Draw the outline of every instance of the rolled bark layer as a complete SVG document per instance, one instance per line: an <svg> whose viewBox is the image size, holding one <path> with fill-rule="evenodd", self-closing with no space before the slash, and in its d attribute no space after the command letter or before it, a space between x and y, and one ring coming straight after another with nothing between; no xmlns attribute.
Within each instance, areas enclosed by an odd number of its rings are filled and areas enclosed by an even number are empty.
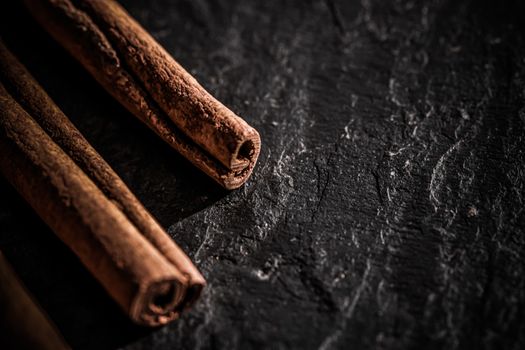
<svg viewBox="0 0 525 350"><path fill-rule="evenodd" d="M195 165L227 189L233 189L242 185L251 174L260 150L260 138L258 132L212 96L185 70L114 0L25 0L26 6L41 25L83 65L102 86L132 113Z"/></svg>
<svg viewBox="0 0 525 350"><path fill-rule="evenodd" d="M136 323L148 325L163 324L175 318L197 298L205 284L204 279L189 259L164 231L103 159L89 144L13 55L0 42L0 121L0 170L52 229L77 255L84 264Z"/></svg>

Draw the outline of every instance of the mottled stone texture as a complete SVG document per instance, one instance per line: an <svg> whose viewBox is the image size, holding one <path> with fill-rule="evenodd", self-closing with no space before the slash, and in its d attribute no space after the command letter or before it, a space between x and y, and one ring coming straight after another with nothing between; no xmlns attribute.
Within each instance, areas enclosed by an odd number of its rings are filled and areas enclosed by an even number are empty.
<svg viewBox="0 0 525 350"><path fill-rule="evenodd" d="M61 107L202 270L210 284L198 305L179 321L154 331L133 326L83 267L3 179L0 183L0 246L30 290L61 329L68 342L78 349L153 349L196 348L243 349L247 348L364 349L457 348L522 349L525 345L525 37L525 5L520 1L383 1L250 1L242 0L126 1L124 5L209 91L260 131L264 146L252 179L238 191L225 192L176 154L107 95L79 65L39 29L15 1L1 5L12 8L13 14L2 11L2 37Z"/></svg>

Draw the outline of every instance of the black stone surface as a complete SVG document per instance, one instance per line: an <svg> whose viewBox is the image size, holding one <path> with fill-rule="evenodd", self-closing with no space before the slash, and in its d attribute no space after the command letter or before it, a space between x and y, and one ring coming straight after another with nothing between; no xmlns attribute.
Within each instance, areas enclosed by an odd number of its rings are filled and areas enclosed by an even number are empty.
<svg viewBox="0 0 525 350"><path fill-rule="evenodd" d="M350 349L470 348L517 349L525 348L525 25L523 1L378 1L248 1L242 0L128 1L122 3L206 88L260 131L263 141L262 153L251 180L239 190L226 193L153 135L98 86L90 76L34 23L16 1L1 3L1 36L60 106L202 270L210 284L197 306L180 320L160 329L149 330L132 325L86 270L4 180L0 180L0 246L34 296L54 320L70 344L77 349L243 349L247 348Z"/></svg>

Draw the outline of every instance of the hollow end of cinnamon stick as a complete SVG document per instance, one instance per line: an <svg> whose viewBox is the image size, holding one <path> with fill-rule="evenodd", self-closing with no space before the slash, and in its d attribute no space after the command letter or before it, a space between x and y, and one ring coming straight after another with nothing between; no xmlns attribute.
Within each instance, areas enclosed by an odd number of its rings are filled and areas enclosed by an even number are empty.
<svg viewBox="0 0 525 350"><path fill-rule="evenodd" d="M186 289L181 286L175 281L166 280L168 281L161 281L148 285L144 291L138 293L130 309L130 317L138 323L153 326L162 325L174 319L178 316L177 309L184 297L183 289Z"/></svg>
<svg viewBox="0 0 525 350"><path fill-rule="evenodd" d="M157 326L165 324L179 317L180 313L191 307L199 297L205 285L204 280L187 282L187 285L181 285L177 280L163 280L155 283L151 283L144 288L145 290L138 293L130 308L130 317L137 323L152 326Z"/></svg>
<svg viewBox="0 0 525 350"><path fill-rule="evenodd" d="M227 189L235 189L243 185L251 175L257 161L260 151L261 143L259 134L255 129L251 129L240 139L232 153L229 167L230 171L226 172L222 180L222 185Z"/></svg>
<svg viewBox="0 0 525 350"><path fill-rule="evenodd" d="M230 168L236 173L241 172L248 168L255 162L257 157L260 150L260 139L258 133L254 132L239 142L235 150L232 155L232 160L230 164Z"/></svg>

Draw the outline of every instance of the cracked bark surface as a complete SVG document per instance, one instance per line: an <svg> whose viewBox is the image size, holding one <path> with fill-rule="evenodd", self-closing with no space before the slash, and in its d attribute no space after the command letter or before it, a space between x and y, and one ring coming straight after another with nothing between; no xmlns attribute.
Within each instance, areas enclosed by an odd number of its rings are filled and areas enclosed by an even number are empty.
<svg viewBox="0 0 525 350"><path fill-rule="evenodd" d="M88 349L255 348L365 349L448 348L522 348L525 344L525 109L525 43L523 39L525 8L520 2L440 1L415 2L367 0L359 1L154 1L150 3L128 0L121 3L210 92L260 131L264 146L251 179L239 191L225 192L154 136L97 86L82 68L42 32L18 4L6 4L13 13L0 24L4 40L58 104L200 268L210 284L199 304L179 321L153 332L132 326L78 262L2 179L0 183L0 246L25 284L57 325L72 348Z"/></svg>

